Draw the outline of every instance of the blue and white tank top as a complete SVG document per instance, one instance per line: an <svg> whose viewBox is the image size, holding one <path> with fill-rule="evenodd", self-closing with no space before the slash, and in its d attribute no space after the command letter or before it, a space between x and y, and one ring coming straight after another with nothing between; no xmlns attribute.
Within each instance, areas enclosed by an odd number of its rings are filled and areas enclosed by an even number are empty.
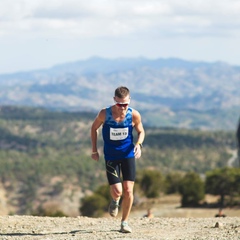
<svg viewBox="0 0 240 240"><path fill-rule="evenodd" d="M113 119L111 107L107 107L109 108L106 108L106 116L105 121L103 125L102 131L102 135L104 142L104 156L106 161L109 160L118 160L126 158L133 158L134 156L134 148L132 130L133 132L132 119L132 108L128 108L126 115L123 121L119 122L117 122Z"/></svg>

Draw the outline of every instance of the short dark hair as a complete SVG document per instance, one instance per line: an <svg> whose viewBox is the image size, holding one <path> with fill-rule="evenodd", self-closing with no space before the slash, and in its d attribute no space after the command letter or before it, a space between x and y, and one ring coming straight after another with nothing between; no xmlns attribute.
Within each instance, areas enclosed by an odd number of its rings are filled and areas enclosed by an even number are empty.
<svg viewBox="0 0 240 240"><path fill-rule="evenodd" d="M126 96L130 95L130 92L128 88L124 86L122 86L118 87L115 91L115 97L121 98L125 98Z"/></svg>

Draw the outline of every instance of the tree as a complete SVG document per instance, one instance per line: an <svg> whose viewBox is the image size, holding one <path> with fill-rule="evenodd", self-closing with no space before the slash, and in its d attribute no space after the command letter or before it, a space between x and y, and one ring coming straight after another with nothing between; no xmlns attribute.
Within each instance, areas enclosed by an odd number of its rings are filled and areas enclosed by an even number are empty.
<svg viewBox="0 0 240 240"><path fill-rule="evenodd" d="M166 190L165 189L166 194L179 193L181 178L182 180L182 174L181 174L177 172L172 172L168 174L167 174L165 178L165 182Z"/></svg>
<svg viewBox="0 0 240 240"><path fill-rule="evenodd" d="M199 201L203 200L205 195L204 192L204 182L203 182L198 174L193 172L189 172L183 177L180 183L180 186L179 191L182 196L181 202L182 206L182 207L193 206L197 206L199 203Z"/></svg>
<svg viewBox="0 0 240 240"><path fill-rule="evenodd" d="M226 168L228 167L220 169L216 169L212 171L206 173L205 192L211 194L216 195L220 195L220 207L224 207L224 200L226 195L228 195L232 198L236 193L240 193L240 169L238 168Z"/></svg>
<svg viewBox="0 0 240 240"><path fill-rule="evenodd" d="M159 197L160 193L161 189L162 191L164 187L164 180L162 175L159 171L153 170L145 170L140 181L140 185L141 189L144 193L147 198L154 198Z"/></svg>

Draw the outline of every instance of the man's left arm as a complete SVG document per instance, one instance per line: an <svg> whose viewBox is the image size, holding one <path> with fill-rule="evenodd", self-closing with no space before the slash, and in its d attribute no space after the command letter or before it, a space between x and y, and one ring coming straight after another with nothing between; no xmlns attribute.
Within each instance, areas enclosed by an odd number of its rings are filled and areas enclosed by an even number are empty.
<svg viewBox="0 0 240 240"><path fill-rule="evenodd" d="M140 158L141 156L142 143L143 143L145 137L145 133L141 119L141 116L139 112L135 110L133 114L133 121L134 127L137 132L138 135L134 150L136 159L137 158Z"/></svg>

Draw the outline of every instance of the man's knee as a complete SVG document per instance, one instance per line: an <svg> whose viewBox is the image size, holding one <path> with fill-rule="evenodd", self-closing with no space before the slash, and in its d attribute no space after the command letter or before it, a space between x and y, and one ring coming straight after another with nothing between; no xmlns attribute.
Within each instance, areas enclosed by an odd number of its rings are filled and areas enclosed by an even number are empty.
<svg viewBox="0 0 240 240"><path fill-rule="evenodd" d="M117 185L111 185L111 192L116 196L121 197L122 195L122 188L120 184L115 184Z"/></svg>
<svg viewBox="0 0 240 240"><path fill-rule="evenodd" d="M131 187L125 187L124 189L124 193L123 194L126 198L130 198L133 197L133 188Z"/></svg>
<svg viewBox="0 0 240 240"><path fill-rule="evenodd" d="M128 191L124 192L124 197L129 198L127 199L133 198L133 192L131 191Z"/></svg>
<svg viewBox="0 0 240 240"><path fill-rule="evenodd" d="M118 189L115 189L114 191L115 195L119 196L120 198L122 195L122 190Z"/></svg>

